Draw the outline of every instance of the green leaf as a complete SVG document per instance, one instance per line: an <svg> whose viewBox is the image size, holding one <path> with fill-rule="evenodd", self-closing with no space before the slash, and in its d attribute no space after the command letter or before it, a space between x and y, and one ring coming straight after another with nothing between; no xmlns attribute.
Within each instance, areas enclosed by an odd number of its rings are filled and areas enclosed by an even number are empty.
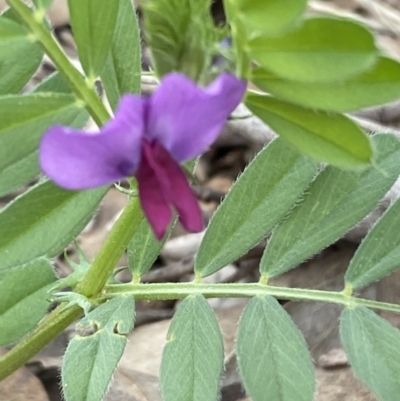
<svg viewBox="0 0 400 401"><path fill-rule="evenodd" d="M129 296L118 296L100 306L86 316L76 327L82 331L82 335L76 335L69 344L63 360L62 375L62 383L64 396L66 401L101 401L107 389L115 369L124 351L127 341L126 335L132 331L134 323L134 299Z"/></svg>
<svg viewBox="0 0 400 401"><path fill-rule="evenodd" d="M399 371L400 373L400 332L385 320L381 318L369 309L363 307L359 307L355 309L345 309L342 313L340 321L340 331L341 339L350 363L357 376L377 395L380 401L394 401L399 398L400 388Z"/></svg>
<svg viewBox="0 0 400 401"><path fill-rule="evenodd" d="M163 354L160 373L160 384L163 401L186 401L190 400L203 401L217 400L220 380L223 367L224 350L222 336L213 311L203 296L199 295L193 295L186 298L179 307L172 320Z"/></svg>
<svg viewBox="0 0 400 401"><path fill-rule="evenodd" d="M155 70L160 77L170 72L179 71L196 81L200 80L202 76L210 66L213 49L216 39L215 29L209 10L210 4L209 0L158 0L143 3L145 31L151 51Z"/></svg>
<svg viewBox="0 0 400 401"><path fill-rule="evenodd" d="M296 266L336 240L353 227L372 210L397 179L400 173L400 142L395 136L388 134L378 134L371 138L376 154L376 163L379 168L370 167L361 171L345 171L329 166L321 172L306 192L302 201L291 212L288 216L274 231L269 241L261 261L260 268L262 272L270 277L277 276Z"/></svg>
<svg viewBox="0 0 400 401"><path fill-rule="evenodd" d="M263 67L284 78L296 81L311 82L331 82L345 79L362 72L373 66L379 53L374 43L373 35L361 25L355 22L344 19L321 17L307 19L298 29L281 36L272 38L264 37L257 38L250 42L250 51L255 60Z"/></svg>
<svg viewBox="0 0 400 401"><path fill-rule="evenodd" d="M47 297L47 292L56 280L52 265L46 259L37 259L28 264L15 267L6 271L0 271L0 345L5 345L16 341L29 332L39 321L45 315L50 303Z"/></svg>
<svg viewBox="0 0 400 401"><path fill-rule="evenodd" d="M18 197L0 212L0 270L28 262L40 256L55 256L78 235L88 222L95 211L99 203L107 191L107 188L103 187L97 189L79 192L69 191L57 187L51 182L45 181L36 185L22 195Z"/></svg>
<svg viewBox="0 0 400 401"><path fill-rule="evenodd" d="M157 258L165 242L169 237L171 230L175 224L175 222L171 225L168 231L162 240L160 241L156 238L152 229L146 218L144 217L136 230L134 235L129 243L127 248L129 268L132 273L133 277L141 277L150 269Z"/></svg>
<svg viewBox="0 0 400 401"><path fill-rule="evenodd" d="M382 278L400 267L400 199L385 212L385 213L364 239L351 261L348 269L345 275L345 281L355 289L359 289L368 285Z"/></svg>
<svg viewBox="0 0 400 401"><path fill-rule="evenodd" d="M196 273L200 273L204 277L213 273L243 254L260 241L285 215L293 206L298 198L316 174L317 164L297 152L280 139L277 139L264 148L250 164L239 178L214 215L207 229L196 258L195 265Z"/></svg>
<svg viewBox="0 0 400 401"><path fill-rule="evenodd" d="M72 92L70 87L64 79L59 72L55 72L50 75L43 80L34 88L33 92L36 93L45 92L43 93L50 92L60 93L67 94L71 94Z"/></svg>
<svg viewBox="0 0 400 401"><path fill-rule="evenodd" d="M35 3L36 8L41 9L47 10L53 2L55 0L33 0L34 5Z"/></svg>
<svg viewBox="0 0 400 401"><path fill-rule="evenodd" d="M285 80L270 72L259 68L254 72L252 82L259 88L287 101L311 108L339 112L350 111L381 104L389 102L400 98L400 64L394 60L387 57L380 57L375 65L369 70L349 79L340 82L328 83L305 83Z"/></svg>
<svg viewBox="0 0 400 401"><path fill-rule="evenodd" d="M40 138L45 130L55 124L63 124L78 127L82 126L88 118L87 113L76 101L73 95L59 93L36 93L22 96L18 95L12 95L0 97L0 196L5 194L27 182L39 173L39 168L37 160L37 150Z"/></svg>
<svg viewBox="0 0 400 401"><path fill-rule="evenodd" d="M314 371L309 352L303 337L287 313L272 296L262 297L256 297L251 299L245 309L239 323L236 347L239 367L244 386L247 392L254 401L272 400L277 401L313 401L315 385Z"/></svg>
<svg viewBox="0 0 400 401"><path fill-rule="evenodd" d="M16 93L20 91L29 80L39 67L43 56L43 52L38 44L34 43L33 39L24 27L10 19L5 17L0 17L0 94Z"/></svg>
<svg viewBox="0 0 400 401"><path fill-rule="evenodd" d="M307 0L231 0L226 3L234 9L237 14L237 18L241 20L249 38L260 36L265 37L270 36L274 36L291 27L297 20L305 10L307 5Z"/></svg>
<svg viewBox="0 0 400 401"><path fill-rule="evenodd" d="M252 112L286 140L302 152L317 160L341 167L352 168L364 166L370 163L372 155L372 148L368 137L355 123L344 115L321 111L317 111L282 101L269 96L254 94L250 94L246 99L246 104Z"/></svg>
<svg viewBox="0 0 400 401"><path fill-rule="evenodd" d="M116 25L119 5L120 1L100 0L68 0L72 28L75 41L77 45L80 62L87 76L93 79L100 75L106 61L111 45Z"/></svg>
<svg viewBox="0 0 400 401"><path fill-rule="evenodd" d="M131 0L119 0L120 4L118 13L117 22L111 46L104 69L101 74L101 79L105 89L109 101L113 109L115 109L121 96L125 93L139 93L141 80L141 59L140 36L135 10L132 4Z"/></svg>

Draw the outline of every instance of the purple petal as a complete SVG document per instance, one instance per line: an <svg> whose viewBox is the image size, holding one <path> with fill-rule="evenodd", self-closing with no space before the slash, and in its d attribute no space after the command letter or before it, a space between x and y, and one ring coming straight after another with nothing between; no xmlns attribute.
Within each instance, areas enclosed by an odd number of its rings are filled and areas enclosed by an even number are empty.
<svg viewBox="0 0 400 401"><path fill-rule="evenodd" d="M157 142L150 143L144 140L142 151L142 159L138 170L137 177L139 185L139 193L143 209L158 239L161 239L164 235L172 217L171 206L175 207L178 212L181 223L188 231L197 232L203 230L203 223L202 214L195 196L191 189L183 172L180 167L166 150Z"/></svg>
<svg viewBox="0 0 400 401"><path fill-rule="evenodd" d="M45 174L59 185L68 189L85 189L112 183L118 180L133 174L140 160L140 149L144 126L143 119L145 103L141 98L131 95L122 97L114 118L107 123L98 133L91 133L81 130L76 130L61 126L55 126L51 128L44 134L40 146L39 160L41 167Z"/></svg>
<svg viewBox="0 0 400 401"><path fill-rule="evenodd" d="M216 139L229 115L240 102L246 89L246 83L233 75L225 73L220 76L206 88L201 88L183 75L178 73L171 73L163 79L159 88L150 100L146 131L145 135L148 140L157 139L172 155L177 162L188 160L203 153Z"/></svg>
<svg viewBox="0 0 400 401"><path fill-rule="evenodd" d="M184 228L190 232L199 232L203 230L203 216L196 197L192 190L184 173L181 168L167 151L156 141L153 146L153 155L160 169L164 169L169 180L169 199L179 214L179 218Z"/></svg>
<svg viewBox="0 0 400 401"><path fill-rule="evenodd" d="M167 175L163 168L160 168L154 160L151 147L147 141L143 141L142 148L142 156L136 176L138 183L140 201L144 212L156 236L159 240L163 238L166 232L168 226L172 218L172 213L168 198L170 190L169 187L169 180Z"/></svg>

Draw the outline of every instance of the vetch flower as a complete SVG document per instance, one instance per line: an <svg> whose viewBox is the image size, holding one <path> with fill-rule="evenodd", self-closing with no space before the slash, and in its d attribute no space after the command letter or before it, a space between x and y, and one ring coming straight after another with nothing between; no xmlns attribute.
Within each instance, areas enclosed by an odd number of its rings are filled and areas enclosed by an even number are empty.
<svg viewBox="0 0 400 401"><path fill-rule="evenodd" d="M162 238L172 218L174 208L178 212L181 223L188 231L195 232L201 231L203 227L202 215L196 199L179 164L202 154L217 137L229 115L238 104L243 96L246 86L245 82L230 74L225 73L221 75L207 87L201 88L180 73L171 73L164 77L158 89L152 96L147 98L129 94L122 97L114 117L95 134L62 126L54 126L45 133L40 144L40 164L43 171L60 186L72 190L86 189L112 183L126 177L134 175L138 182L140 200L143 210L157 237Z"/></svg>

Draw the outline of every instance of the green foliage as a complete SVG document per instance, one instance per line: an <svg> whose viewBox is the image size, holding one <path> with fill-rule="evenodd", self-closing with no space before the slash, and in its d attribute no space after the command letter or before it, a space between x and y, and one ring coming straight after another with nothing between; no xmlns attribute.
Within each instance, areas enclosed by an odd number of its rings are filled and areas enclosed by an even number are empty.
<svg viewBox="0 0 400 401"><path fill-rule="evenodd" d="M262 150L241 175L214 215L208 227L196 257L195 270L203 277L213 273L243 254L267 235L270 230L284 217L313 178L317 170L317 164L298 153L286 144L281 139L277 139Z"/></svg>
<svg viewBox="0 0 400 401"><path fill-rule="evenodd" d="M119 5L120 1L99 0L68 0L71 22L75 41L77 45L80 61L87 76L93 79L101 74L108 55L113 38L117 20Z"/></svg>
<svg viewBox="0 0 400 401"><path fill-rule="evenodd" d="M0 19L0 95L5 94L16 93L22 89L34 73L38 68L43 56L43 52L38 44L34 43L29 33L24 27L3 15Z"/></svg>
<svg viewBox="0 0 400 401"><path fill-rule="evenodd" d="M259 88L271 94L289 102L296 103L304 107L339 112L345 112L381 104L400 98L400 64L396 61L387 57L379 57L375 65L370 69L358 75L344 80L340 82L302 82L286 80L273 73L261 68L256 69L252 75L252 82Z"/></svg>
<svg viewBox="0 0 400 401"><path fill-rule="evenodd" d="M355 22L340 19L321 17L309 18L298 28L283 35L275 37L262 37L252 40L249 45L251 55L261 66L283 78L303 82L332 82L349 78L364 71L373 66L379 53L375 46L372 34L362 26Z"/></svg>
<svg viewBox="0 0 400 401"><path fill-rule="evenodd" d="M47 93L52 92L53 94L56 93L71 94L71 89L66 82L59 72L55 72L44 79L34 88L33 92L36 93L42 93L40 92ZM86 114L88 119L88 115L85 109Z"/></svg>
<svg viewBox="0 0 400 401"><path fill-rule="evenodd" d="M239 324L236 347L239 367L245 389L254 401L272 400L277 401L312 401L315 387L314 371L308 350L304 339L290 317L273 297L255 297L250 300L244 311Z"/></svg>
<svg viewBox="0 0 400 401"><path fill-rule="evenodd" d="M365 166L371 162L372 150L368 137L354 122L344 115L313 110L282 101L269 96L252 94L247 96L246 103L250 110L260 118L282 137L293 145L301 152L317 160L341 167L352 168Z"/></svg>
<svg viewBox="0 0 400 401"><path fill-rule="evenodd" d="M386 321L367 308L358 308L354 309L345 309L341 315L340 326L341 339L350 363L357 376L378 396L380 401L393 401L398 399L400 391L400 383L399 379L400 365L400 332Z"/></svg>
<svg viewBox="0 0 400 401"><path fill-rule="evenodd" d="M261 36L264 37L274 36L291 27L305 11L307 4L307 0L227 0L224 7L229 8L230 15L235 14L235 19L240 21L246 31L248 39Z"/></svg>
<svg viewBox="0 0 400 401"><path fill-rule="evenodd" d="M143 218L129 244L127 249L128 255L129 268L134 277L141 277L150 269L157 258L174 225L173 223L163 239L160 241L156 238L146 218Z"/></svg>
<svg viewBox="0 0 400 401"><path fill-rule="evenodd" d="M398 267L400 200L390 208L361 244L346 274L347 290L339 293L265 286L266 279L286 272L343 235L373 209L400 174L400 142L392 134L376 135L371 140L349 119L340 113L387 102L400 97L400 63L380 55L371 33L358 23L336 18L302 18L307 0L224 0L228 23L223 27L214 27L207 0L150 0L143 5L145 26L156 72L160 77L172 71L180 71L203 85L209 82L213 72L236 66L237 75L250 79L265 94L249 94L246 101L250 109L281 136L262 150L242 174L211 220L196 258L196 279L194 283L140 284L138 279L150 269L164 243L157 241L143 216L137 198L131 200L92 263L81 257L72 274L58 282L47 258L55 256L83 230L108 188L81 192L65 191L44 180L0 210L0 344L12 343L33 329L49 308L48 292L71 287L73 291L55 295L54 302L64 302L37 329L0 360L0 378L4 377L72 322L72 318L83 312L87 316L77 325L79 334L70 342L63 362L62 381L66 401L100 401L104 396L134 323L134 296L138 299L184 299L171 324L161 366L161 390L164 401L217 400L223 364L223 342L216 318L204 296L235 296L252 297L240 320L237 339L237 357L244 385L253 400L312 401L315 387L312 364L303 338L281 305L267 293L285 299L335 302L346 306L341 319L341 338L355 373L384 401L397 400L399 392L400 337L398 331L362 305L400 312L400 306L356 298L349 293L383 277ZM38 11L31 12L20 0L7 0L13 9L0 17L0 196L26 183L38 174L37 149L42 133L56 123L80 128L88 118L87 110L95 121L102 125L109 116L92 87L99 75L111 106L114 110L122 94L140 92L140 37L134 8L130 0L69 0L71 21L86 82L60 51L41 16L52 0L33 0ZM262 259L260 283L204 284L200 280L238 258L273 231ZM17 95L38 67L43 54L41 45L60 71L26 95ZM126 248L134 283L111 284L112 269ZM224 58L215 58L222 38L233 39L233 49L223 48ZM311 158L341 167L321 167Z"/></svg>
<svg viewBox="0 0 400 401"><path fill-rule="evenodd" d="M82 321L77 324L77 329L81 334L76 335L69 344L64 357L62 371L62 379L65 401L99 401L103 398L118 362L121 357L127 342L126 335L132 331L134 324L134 299L129 296L118 296L107 302L88 314Z"/></svg>
<svg viewBox="0 0 400 401"><path fill-rule="evenodd" d="M141 62L140 35L135 10L132 4L131 0L119 0L119 6L118 15L110 50L103 70L101 74L101 79L111 106L115 109L121 96L125 93L140 93Z"/></svg>
<svg viewBox="0 0 400 401"><path fill-rule="evenodd" d="M260 267L261 271L271 277L277 276L294 267L324 248L346 233L372 209L390 188L396 180L400 173L400 165L398 161L400 156L400 141L395 137L388 134L375 135L372 139L376 154L376 163L379 167L380 171L373 167L358 171L345 171L329 166L321 172L305 193L304 198L291 212L287 218L280 223L274 231L269 241L262 259Z"/></svg>
<svg viewBox="0 0 400 401"><path fill-rule="evenodd" d="M108 188L102 187L97 189L79 192L69 191L59 188L50 182L44 181L33 187L10 203L0 212L0 270L28 262L38 257L43 256L53 257L59 253L78 235L88 222Z"/></svg>
<svg viewBox="0 0 400 401"><path fill-rule="evenodd" d="M317 160L346 168L355 168L365 166L371 162L372 150L368 137L355 123L344 115L313 110L282 101L269 96L254 94L250 94L246 99L246 104L250 110L267 124L283 138L292 144L301 152L308 155Z"/></svg>
<svg viewBox="0 0 400 401"><path fill-rule="evenodd" d="M46 9L50 7L54 0L33 0L33 2L37 8L42 9Z"/></svg>
<svg viewBox="0 0 400 401"><path fill-rule="evenodd" d="M42 92L22 96L14 95L0 96L0 195L3 195L24 184L39 174L39 167L37 161L37 150L40 138L45 130L55 124L65 124L74 127L81 127L87 120L87 112L77 104L75 99L72 95L63 93Z"/></svg>
<svg viewBox="0 0 400 401"><path fill-rule="evenodd" d="M52 265L46 259L37 259L29 263L6 270L0 271L0 345L10 344L29 332L45 314L49 306L47 293L56 280Z"/></svg>
<svg viewBox="0 0 400 401"><path fill-rule="evenodd" d="M382 278L400 267L400 202L398 199L386 212L365 238L355 254L345 275L345 281L355 289L359 289L368 285Z"/></svg>
<svg viewBox="0 0 400 401"><path fill-rule="evenodd" d="M195 81L203 80L203 74L208 74L214 45L217 39L215 30L209 10L210 0L158 0L143 3L145 29L152 54L154 69L159 77L174 71L181 71Z"/></svg>
<svg viewBox="0 0 400 401"><path fill-rule="evenodd" d="M182 302L174 316L167 337L167 343L164 350L160 373L160 382L163 401L185 401L189 400L204 401L217 400L219 384L223 368L223 361L224 353L222 336L213 311L202 295L193 295L188 297Z"/></svg>

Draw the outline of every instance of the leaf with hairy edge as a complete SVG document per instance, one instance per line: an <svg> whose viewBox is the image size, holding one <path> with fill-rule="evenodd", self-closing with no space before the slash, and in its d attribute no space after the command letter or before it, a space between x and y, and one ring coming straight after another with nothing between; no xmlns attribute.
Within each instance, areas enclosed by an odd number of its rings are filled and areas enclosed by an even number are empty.
<svg viewBox="0 0 400 401"><path fill-rule="evenodd" d="M117 18L117 22L110 50L106 62L105 66L101 74L101 79L103 84L109 101L113 109L115 109L121 96L125 93L139 93L141 80L141 59L140 36L135 10L132 4L131 0L119 0L120 4Z"/></svg>
<svg viewBox="0 0 400 401"><path fill-rule="evenodd" d="M207 229L196 258L195 265L196 273L204 277L213 273L239 257L260 241L288 212L316 174L318 165L308 158L303 156L290 147L281 139L277 139L264 148L249 165L234 185L214 215Z"/></svg>
<svg viewBox="0 0 400 401"><path fill-rule="evenodd" d="M50 182L46 181L39 183L7 205L0 213L0 270L25 263L41 256L53 257L63 250L81 231L89 221L108 188L103 187L92 190L78 192L61 189Z"/></svg>
<svg viewBox="0 0 400 401"><path fill-rule="evenodd" d="M384 195L389 190L400 174L400 142L393 134L378 134L371 138L376 154L376 165L379 166L379 172L374 166L360 171L345 171L329 166L322 171L314 181L306 192L304 198L291 212L285 220L276 227L269 241L262 258L260 266L261 272L271 277L277 276L296 266L345 234L370 212Z"/></svg>
<svg viewBox="0 0 400 401"><path fill-rule="evenodd" d="M37 160L37 150L40 139L45 130L55 124L63 124L78 128L82 126L87 120L88 114L82 107L78 105L74 96L63 93L47 93L40 92L27 95L12 95L0 97L0 196L14 190L39 174L40 170Z"/></svg>
<svg viewBox="0 0 400 401"><path fill-rule="evenodd" d="M355 289L359 289L368 285L382 278L400 267L400 200L398 200L384 214L362 242L351 261L348 269L345 275L345 282L350 285Z"/></svg>
<svg viewBox="0 0 400 401"><path fill-rule="evenodd" d="M272 400L277 401L313 401L315 387L314 370L305 340L287 313L273 297L268 296L263 298L255 297L250 300L243 313L239 323L236 347L238 360L238 364L245 389L254 401Z"/></svg>
<svg viewBox="0 0 400 401"><path fill-rule="evenodd" d="M163 401L186 401L190 400L203 401L217 400L220 380L223 368L224 350L222 336L216 319L213 310L202 295L193 295L186 298L179 307L172 320L163 354L160 373L160 384Z"/></svg>
<svg viewBox="0 0 400 401"><path fill-rule="evenodd" d="M246 104L252 112L267 124L283 138L303 153L317 160L335 165L340 167L351 168L366 166L371 162L372 150L369 139L357 124L344 115L321 111L317 111L282 101L266 95L251 94L246 97Z"/></svg>
<svg viewBox="0 0 400 401"><path fill-rule="evenodd" d="M55 72L44 79L35 87L31 93L46 93L51 92L53 93L72 94L71 88L59 72Z"/></svg>
<svg viewBox="0 0 400 401"><path fill-rule="evenodd" d="M79 59L86 74L91 78L95 78L101 74L110 49L116 25L119 6L120 1L100 0L68 0L71 23L75 41L77 45L79 55Z"/></svg>
<svg viewBox="0 0 400 401"><path fill-rule="evenodd" d="M0 271L0 345L5 345L16 341L29 332L39 321L45 315L50 303L46 295L50 288L55 283L56 279L52 265L45 259L37 259L25 265L17 266L11 269Z"/></svg>
<svg viewBox="0 0 400 401"><path fill-rule="evenodd" d="M293 26L306 9L307 4L307 0L227 0L227 7L231 7L233 12L237 14L237 18L241 20L249 38L260 36L265 37L270 36L274 36Z"/></svg>
<svg viewBox="0 0 400 401"><path fill-rule="evenodd" d="M356 76L340 82L326 83L308 83L291 81L280 78L275 74L259 68L253 72L252 81L257 87L281 99L306 107L337 112L341 112L357 110L363 108L386 103L400 98L400 63L387 57L380 57L375 65L370 69Z"/></svg>
<svg viewBox="0 0 400 401"><path fill-rule="evenodd" d="M62 375L62 384L65 401L101 401L106 392L114 371L124 351L127 341L127 335L133 330L135 309L133 296L118 296L101 305L87 315L77 326L78 334L70 341L63 360Z"/></svg>
<svg viewBox="0 0 400 401"><path fill-rule="evenodd" d="M297 29L277 37L259 37L249 43L250 53L261 66L273 72L283 78L295 81L310 82L332 82L346 79L362 72L372 67L380 53L374 43L373 35L361 25L353 21L343 19L322 17L315 17L307 20Z"/></svg>
<svg viewBox="0 0 400 401"><path fill-rule="evenodd" d="M41 62L43 56L43 52L40 46L36 43L34 43L27 29L9 18L2 16L0 19L0 94L7 94L19 92L29 80L38 68Z"/></svg>
<svg viewBox="0 0 400 401"><path fill-rule="evenodd" d="M172 229L175 225L176 220L171 224L163 239L160 241L156 238L152 229L147 219L143 218L131 240L128 245L127 251L128 255L129 270L131 271L134 278L142 277L153 265L166 241L169 237Z"/></svg>
<svg viewBox="0 0 400 401"><path fill-rule="evenodd" d="M345 309L342 313L340 321L340 336L351 366L357 375L378 397L380 401L394 401L399 399L400 389L400 382L399 378L400 366L400 331L370 310L363 307L358 307L354 309Z"/></svg>

